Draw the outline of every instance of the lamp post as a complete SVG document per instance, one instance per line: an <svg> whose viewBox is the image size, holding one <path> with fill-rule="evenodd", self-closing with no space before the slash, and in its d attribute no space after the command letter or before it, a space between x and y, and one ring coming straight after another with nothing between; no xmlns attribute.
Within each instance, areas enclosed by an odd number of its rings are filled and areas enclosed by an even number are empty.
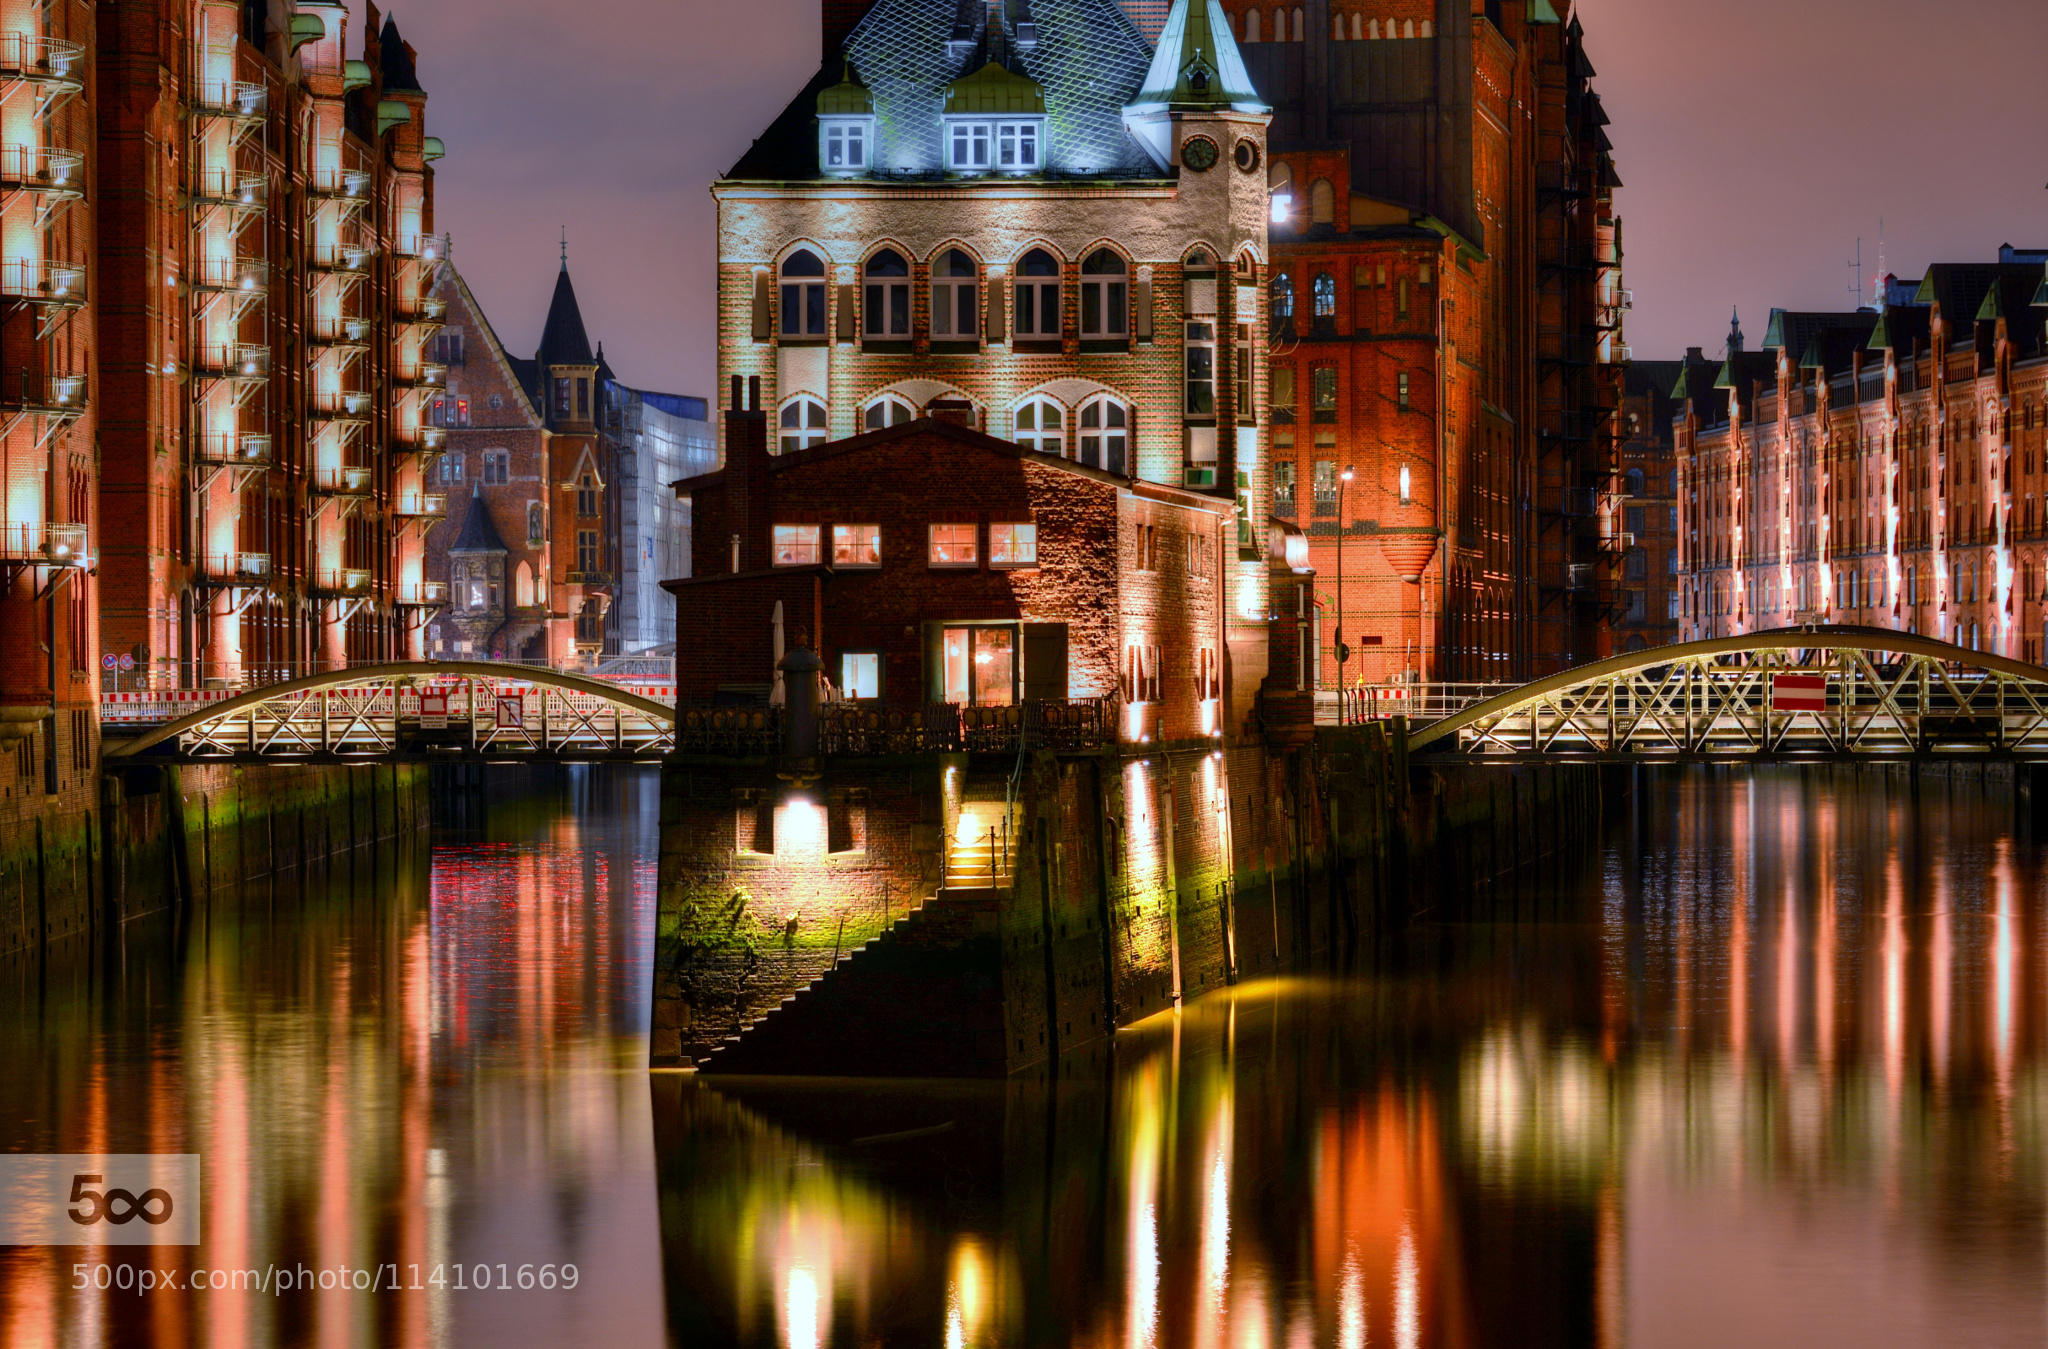
<svg viewBox="0 0 2048 1349"><path fill-rule="evenodd" d="M1345 489L1354 477L1353 467L1347 464L1339 475L1337 502L1337 609L1335 629L1335 652L1337 660L1337 678L1339 697L1340 723L1346 719L1344 714L1348 693L1345 682L1345 666L1348 660L1349 651L1345 643L1342 628L1344 613L1343 590L1344 568L1343 546L1345 534Z"/></svg>

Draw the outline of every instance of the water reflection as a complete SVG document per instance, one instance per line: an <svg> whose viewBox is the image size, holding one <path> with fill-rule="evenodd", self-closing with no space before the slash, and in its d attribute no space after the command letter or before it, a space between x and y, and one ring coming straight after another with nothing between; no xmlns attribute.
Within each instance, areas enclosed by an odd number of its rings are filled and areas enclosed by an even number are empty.
<svg viewBox="0 0 2048 1349"><path fill-rule="evenodd" d="M105 958L78 951L20 968L0 1007L0 1149L16 1151L198 1151L204 1169L203 1244L195 1248L0 1248L0 1344L391 1344L574 1341L599 1324L632 1341L659 1340L661 1311L644 1054L655 778L642 772L578 777L566 795L492 806L488 828L402 857L339 863L334 875L280 875L186 918L134 924ZM376 1271L397 1293L334 1287L278 1292L76 1292L72 1267L80 1260L184 1280L201 1270ZM458 1292L449 1272L462 1263L469 1283L529 1264L578 1264L576 1292Z"/></svg>
<svg viewBox="0 0 2048 1349"><path fill-rule="evenodd" d="M2009 831L2009 807L1974 784L1696 774L1652 794L1573 893L1517 896L1512 918L1475 915L1412 933L1373 976L1252 985L1136 1028L1100 1061L1063 1063L1059 1079L988 1087L658 1080L654 1097L671 1333L681 1343L1264 1345L1894 1343L2039 1344L2048 1330L2044 1162L2042 850ZM769 1315L772 1296L802 1274L805 1317ZM791 1234L766 1241L734 1216L766 1212Z"/></svg>

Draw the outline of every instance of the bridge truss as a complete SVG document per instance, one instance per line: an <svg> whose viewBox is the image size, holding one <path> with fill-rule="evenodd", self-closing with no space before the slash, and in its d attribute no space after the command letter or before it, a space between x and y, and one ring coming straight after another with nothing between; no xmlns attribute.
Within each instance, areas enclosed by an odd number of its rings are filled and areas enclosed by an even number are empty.
<svg viewBox="0 0 2048 1349"><path fill-rule="evenodd" d="M138 757L169 744L180 758L213 761L320 761L447 758L579 761L655 761L675 746L675 708L606 682L551 670L460 661L363 666L276 684L221 701L127 741L107 741L107 760Z"/></svg>
<svg viewBox="0 0 2048 1349"><path fill-rule="evenodd" d="M2048 669L1888 629L1819 627L1768 631L1651 649L1584 666L1477 701L1414 730L1410 748L1479 759L1544 757L1625 761L1863 759L1906 756L2048 758Z"/></svg>

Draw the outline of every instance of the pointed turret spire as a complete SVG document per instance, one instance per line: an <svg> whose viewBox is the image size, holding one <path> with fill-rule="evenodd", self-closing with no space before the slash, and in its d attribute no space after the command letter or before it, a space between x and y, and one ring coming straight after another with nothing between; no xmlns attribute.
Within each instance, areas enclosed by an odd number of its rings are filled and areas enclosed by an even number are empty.
<svg viewBox="0 0 2048 1349"><path fill-rule="evenodd" d="M566 262L566 242L563 243L563 256L538 353L538 360L543 367L566 365L590 366L594 364L590 344Z"/></svg>
<svg viewBox="0 0 2048 1349"><path fill-rule="evenodd" d="M1271 109L1256 91L1219 0L1174 0L1143 84L1125 112L1234 109L1242 112L1265 113Z"/></svg>
<svg viewBox="0 0 2048 1349"><path fill-rule="evenodd" d="M380 66L385 91L421 91L413 49L403 40L393 17L387 16L378 37Z"/></svg>

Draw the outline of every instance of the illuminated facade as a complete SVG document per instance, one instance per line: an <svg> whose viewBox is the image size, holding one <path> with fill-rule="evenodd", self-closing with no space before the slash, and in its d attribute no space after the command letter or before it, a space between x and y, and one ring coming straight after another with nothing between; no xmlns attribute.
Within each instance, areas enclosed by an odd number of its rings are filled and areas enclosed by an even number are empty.
<svg viewBox="0 0 2048 1349"><path fill-rule="evenodd" d="M1996 263L1936 265L1918 282L1881 279L1871 307L1843 315L1774 311L1761 351L1748 351L1737 325L1722 363L1689 358L1676 391L1682 637L1699 638L1815 622L1894 628L2012 657L2041 660L2043 569L2048 566L2048 528L2043 522L2048 424L2048 357L2043 356L2042 276L2048 253L2004 249Z"/></svg>
<svg viewBox="0 0 2048 1349"><path fill-rule="evenodd" d="M1272 102L1271 374L1275 513L1306 529L1318 579L1324 687L1338 681L1337 630L1350 650L1343 679L1518 679L1609 653L1622 557L1615 514L1621 481L1612 422L1626 355L1616 174L1581 27L1571 5L1538 0L1476 6L1461 0L1384 0L1280 6L1225 0L1254 83Z"/></svg>

